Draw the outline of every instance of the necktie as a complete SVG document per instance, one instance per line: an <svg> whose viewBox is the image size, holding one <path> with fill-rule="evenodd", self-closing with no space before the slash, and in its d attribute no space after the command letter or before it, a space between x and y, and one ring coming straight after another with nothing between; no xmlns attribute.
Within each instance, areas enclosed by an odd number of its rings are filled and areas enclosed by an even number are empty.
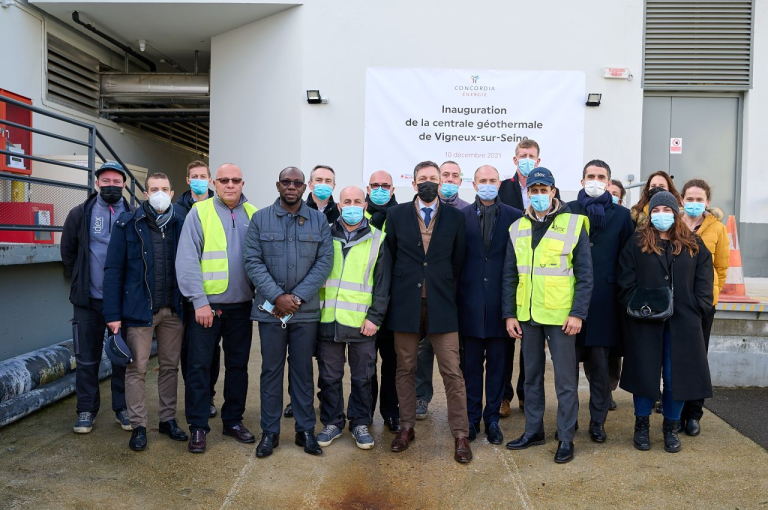
<svg viewBox="0 0 768 510"><path fill-rule="evenodd" d="M427 207L423 207L421 212L424 212L424 219L425 225L428 229L431 220L431 216L433 211L431 208Z"/></svg>

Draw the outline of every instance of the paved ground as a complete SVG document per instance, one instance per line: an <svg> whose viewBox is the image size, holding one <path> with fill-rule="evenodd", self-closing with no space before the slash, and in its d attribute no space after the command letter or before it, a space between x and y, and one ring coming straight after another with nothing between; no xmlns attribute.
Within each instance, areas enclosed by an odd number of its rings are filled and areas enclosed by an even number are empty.
<svg viewBox="0 0 768 510"><path fill-rule="evenodd" d="M746 436L768 449L768 388L715 388L714 397L706 401L707 408ZM701 426L707 426L703 422Z"/></svg>
<svg viewBox="0 0 768 510"><path fill-rule="evenodd" d="M108 411L101 412L91 435L76 435L70 430L75 418L73 397L67 399L10 426L0 429L0 509L67 509L140 508L229 509L252 508L266 509L513 508L693 508L768 508L768 452L707 411L702 435L696 438L683 437L683 452L674 455L663 452L660 414L652 417L652 451L640 453L631 446L633 423L631 396L619 390L615 396L620 408L610 414L607 428L610 438L604 446L591 443L585 430L589 419L585 381L582 375L580 429L576 437L577 458L567 465L554 465L555 399L551 373L547 375L549 399L546 418L547 444L518 453L478 440L472 444L476 459L467 466L452 461L452 441L447 425L444 393L436 370L436 394L427 420L418 423L415 444L401 455L387 451L391 436L377 416L372 429L377 444L374 451L357 450L348 431L318 458L308 456L292 443L293 420L283 420L282 443L270 459L255 459L253 445L243 445L221 435L221 422L213 420L208 452L200 456L186 453L186 443L175 443L158 434L156 425L149 430L149 450L136 454L127 448L129 433L121 430ZM255 345L250 366L252 377L245 423L253 430L258 430L258 379L260 356ZM523 428L522 414L517 411L501 422L506 441L520 434ZM101 384L103 409L109 410L108 384ZM150 384L150 395L156 396L156 384ZM151 416L155 416L156 404L150 407Z"/></svg>

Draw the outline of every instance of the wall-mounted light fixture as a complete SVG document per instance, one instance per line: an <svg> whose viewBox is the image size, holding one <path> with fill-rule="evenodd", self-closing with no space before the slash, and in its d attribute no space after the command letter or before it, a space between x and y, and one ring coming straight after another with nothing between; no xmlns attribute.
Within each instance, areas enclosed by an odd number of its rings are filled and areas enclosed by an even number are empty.
<svg viewBox="0 0 768 510"><path fill-rule="evenodd" d="M600 93L589 93L587 97L586 104L586 106L595 107L600 106L602 94Z"/></svg>
<svg viewBox="0 0 768 510"><path fill-rule="evenodd" d="M328 97L322 97L319 90L307 90L307 102L310 104L319 104L324 103L322 104L328 103Z"/></svg>

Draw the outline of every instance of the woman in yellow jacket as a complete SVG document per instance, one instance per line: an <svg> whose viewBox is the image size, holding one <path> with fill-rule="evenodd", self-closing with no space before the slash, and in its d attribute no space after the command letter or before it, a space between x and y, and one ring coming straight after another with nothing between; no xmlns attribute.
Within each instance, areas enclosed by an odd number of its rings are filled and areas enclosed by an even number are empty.
<svg viewBox="0 0 768 510"><path fill-rule="evenodd" d="M714 269L714 283L713 287L714 295L713 307L710 313L703 318L703 328L705 343L708 350L709 340L719 294L725 283L727 270L729 265L730 249L726 228L722 222L723 212L716 208L710 208L711 196L711 189L705 181L700 179L694 179L687 182L682 189L682 194L684 205L683 221L691 230L697 233L712 254ZM690 436L697 436L700 432L700 420L703 415L703 400L687 401L683 410L679 424L679 431L683 431Z"/></svg>

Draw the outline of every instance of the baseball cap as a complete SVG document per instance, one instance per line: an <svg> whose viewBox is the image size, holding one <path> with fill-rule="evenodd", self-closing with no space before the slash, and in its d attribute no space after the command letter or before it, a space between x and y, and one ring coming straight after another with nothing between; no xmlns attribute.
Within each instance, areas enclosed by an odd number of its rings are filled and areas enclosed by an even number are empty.
<svg viewBox="0 0 768 510"><path fill-rule="evenodd" d="M127 178L127 174L121 164L115 161L107 161L100 166L95 172L95 176L98 177L103 172L108 170L115 171L121 174L125 180Z"/></svg>
<svg viewBox="0 0 768 510"><path fill-rule="evenodd" d="M109 334L105 347L105 350L108 357L113 364L123 367L132 362L132 355L129 348L121 335L121 330L118 330L118 334Z"/></svg>
<svg viewBox="0 0 768 510"><path fill-rule="evenodd" d="M543 167L538 167L533 169L527 178L526 185L529 187L535 184L539 184L546 185L552 187L554 186L555 182L554 178L551 172L547 168Z"/></svg>

